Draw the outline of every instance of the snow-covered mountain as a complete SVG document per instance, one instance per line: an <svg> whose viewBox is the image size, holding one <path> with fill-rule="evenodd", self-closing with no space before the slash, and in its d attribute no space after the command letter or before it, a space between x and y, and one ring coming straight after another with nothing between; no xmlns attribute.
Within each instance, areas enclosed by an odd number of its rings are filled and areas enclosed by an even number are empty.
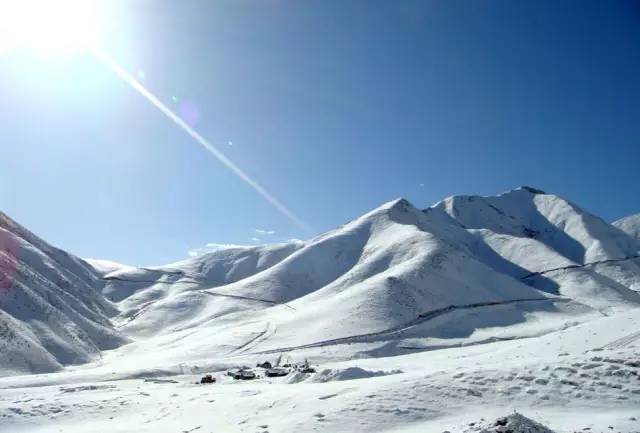
<svg viewBox="0 0 640 433"><path fill-rule="evenodd" d="M629 235L634 238L640 240L640 214L634 214L621 219L614 222L613 225L615 226Z"/></svg>
<svg viewBox="0 0 640 433"><path fill-rule="evenodd" d="M116 348L128 339L114 330L109 319L118 313L117 307L106 300L100 293L101 282L90 265L80 259L51 246L0 212L0 371L4 374L22 372L45 372L59 369L62 365L84 363L99 356L101 350Z"/></svg>
<svg viewBox="0 0 640 433"><path fill-rule="evenodd" d="M610 224L564 198L525 186L493 197L455 196L422 210L403 199L391 201L346 224L310 240L266 246L228 247L170 265L140 268L104 260L82 260L53 247L0 213L0 377L0 420L10 431L279 431L383 431L389 433L433 431L550 431L510 410L524 409L563 433L578 431L638 431L640 315L640 248L636 216ZM283 378L261 378L240 384L222 373L230 367L277 359L310 360L319 365L315 376L296 371ZM216 374L218 384L205 390L193 382L204 372ZM60 370L56 374L16 376ZM216 416L202 417L214 409Z"/></svg>
<svg viewBox="0 0 640 433"><path fill-rule="evenodd" d="M527 186L495 197L461 196L451 197L426 210L433 219L463 228L470 237L464 243L474 251L476 256L500 272L505 273L542 291L563 295L598 309L605 309L624 304L628 301L637 302L637 293L640 289L638 278L640 271L640 242L612 225L563 198Z"/></svg>
<svg viewBox="0 0 640 433"><path fill-rule="evenodd" d="M113 349L129 339L135 342L108 355L123 362L134 355L153 367L206 360L213 352L223 357L349 346L340 352L339 358L401 354L409 347L419 350L529 335L640 305L640 241L565 199L527 186L494 197L452 196L422 211L403 199L394 200L334 230L310 240L267 246L231 247L169 265L141 269L107 261L84 261L51 247L4 216L3 276L13 287L0 298L4 322L14 321L11 358L3 362L6 372L52 370L63 364L86 362L103 349ZM20 310L36 308L29 315Z"/></svg>

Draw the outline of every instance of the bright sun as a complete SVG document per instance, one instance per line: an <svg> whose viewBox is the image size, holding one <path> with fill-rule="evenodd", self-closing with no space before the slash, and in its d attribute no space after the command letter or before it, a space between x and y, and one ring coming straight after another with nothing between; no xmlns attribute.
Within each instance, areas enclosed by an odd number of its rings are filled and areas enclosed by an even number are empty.
<svg viewBox="0 0 640 433"><path fill-rule="evenodd" d="M100 24L98 3L94 0L0 0L0 54L14 48L29 48L46 55L57 56L85 50L97 49L100 42Z"/></svg>

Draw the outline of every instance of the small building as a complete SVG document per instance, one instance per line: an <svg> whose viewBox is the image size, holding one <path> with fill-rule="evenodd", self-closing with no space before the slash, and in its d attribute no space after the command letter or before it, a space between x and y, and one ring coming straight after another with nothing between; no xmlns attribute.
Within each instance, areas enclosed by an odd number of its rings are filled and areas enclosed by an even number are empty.
<svg viewBox="0 0 640 433"><path fill-rule="evenodd" d="M234 379L247 380L255 379L257 377L256 376L255 372L249 369L250 370L246 370L242 369L238 376L234 376Z"/></svg>
<svg viewBox="0 0 640 433"><path fill-rule="evenodd" d="M245 380L256 379L256 373L248 367L240 367L238 368L233 368L227 371L227 375L233 377L233 379L239 380L240 379Z"/></svg>
<svg viewBox="0 0 640 433"><path fill-rule="evenodd" d="M267 377L279 377L286 376L289 374L290 370L289 368L279 367L275 367L273 368L267 369L265 373Z"/></svg>
<svg viewBox="0 0 640 433"><path fill-rule="evenodd" d="M242 369L240 368L231 368L233 369L229 369L226 374L229 376L234 377L239 374Z"/></svg>
<svg viewBox="0 0 640 433"><path fill-rule="evenodd" d="M311 367L308 361L308 360L305 359L304 363L301 365L297 366L298 370L303 373L314 373L316 372L315 368Z"/></svg>

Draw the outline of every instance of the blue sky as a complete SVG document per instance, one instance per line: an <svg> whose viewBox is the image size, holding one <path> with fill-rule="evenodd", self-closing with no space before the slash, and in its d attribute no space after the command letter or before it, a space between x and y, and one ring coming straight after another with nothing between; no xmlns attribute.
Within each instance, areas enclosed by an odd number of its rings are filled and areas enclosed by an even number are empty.
<svg viewBox="0 0 640 433"><path fill-rule="evenodd" d="M452 194L493 194L526 184L563 195L610 221L640 211L640 79L640 7L637 2L543 1L222 0L112 1L104 16L103 49L173 109L188 117L196 129L313 228L309 233L296 226L205 151L125 83L87 53L55 60L16 50L0 57L0 209L49 241L84 257L107 258L139 265L159 264L185 258L188 252L210 243L251 243L310 237L334 227L400 195L422 208Z"/></svg>

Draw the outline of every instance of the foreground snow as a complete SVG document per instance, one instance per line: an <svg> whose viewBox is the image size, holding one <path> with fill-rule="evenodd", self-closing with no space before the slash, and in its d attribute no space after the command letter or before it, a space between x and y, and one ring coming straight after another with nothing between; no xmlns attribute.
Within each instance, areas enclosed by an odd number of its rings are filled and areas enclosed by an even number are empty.
<svg viewBox="0 0 640 433"><path fill-rule="evenodd" d="M0 431L138 432L217 431L241 432L360 431L417 432L470 431L470 422L479 425L517 410L559 433L582 430L605 431L634 432L640 430L640 339L638 310L606 317L537 337L451 349L437 350L399 356L326 363L320 366L318 373L252 381L236 381L213 369L220 382L213 385L195 385L200 375L175 372L151 372L132 364L123 371L111 371L107 366L76 369L54 374L3 378L0 382ZM185 371L199 369L193 365L183 365ZM246 359L222 360L242 364Z"/></svg>

